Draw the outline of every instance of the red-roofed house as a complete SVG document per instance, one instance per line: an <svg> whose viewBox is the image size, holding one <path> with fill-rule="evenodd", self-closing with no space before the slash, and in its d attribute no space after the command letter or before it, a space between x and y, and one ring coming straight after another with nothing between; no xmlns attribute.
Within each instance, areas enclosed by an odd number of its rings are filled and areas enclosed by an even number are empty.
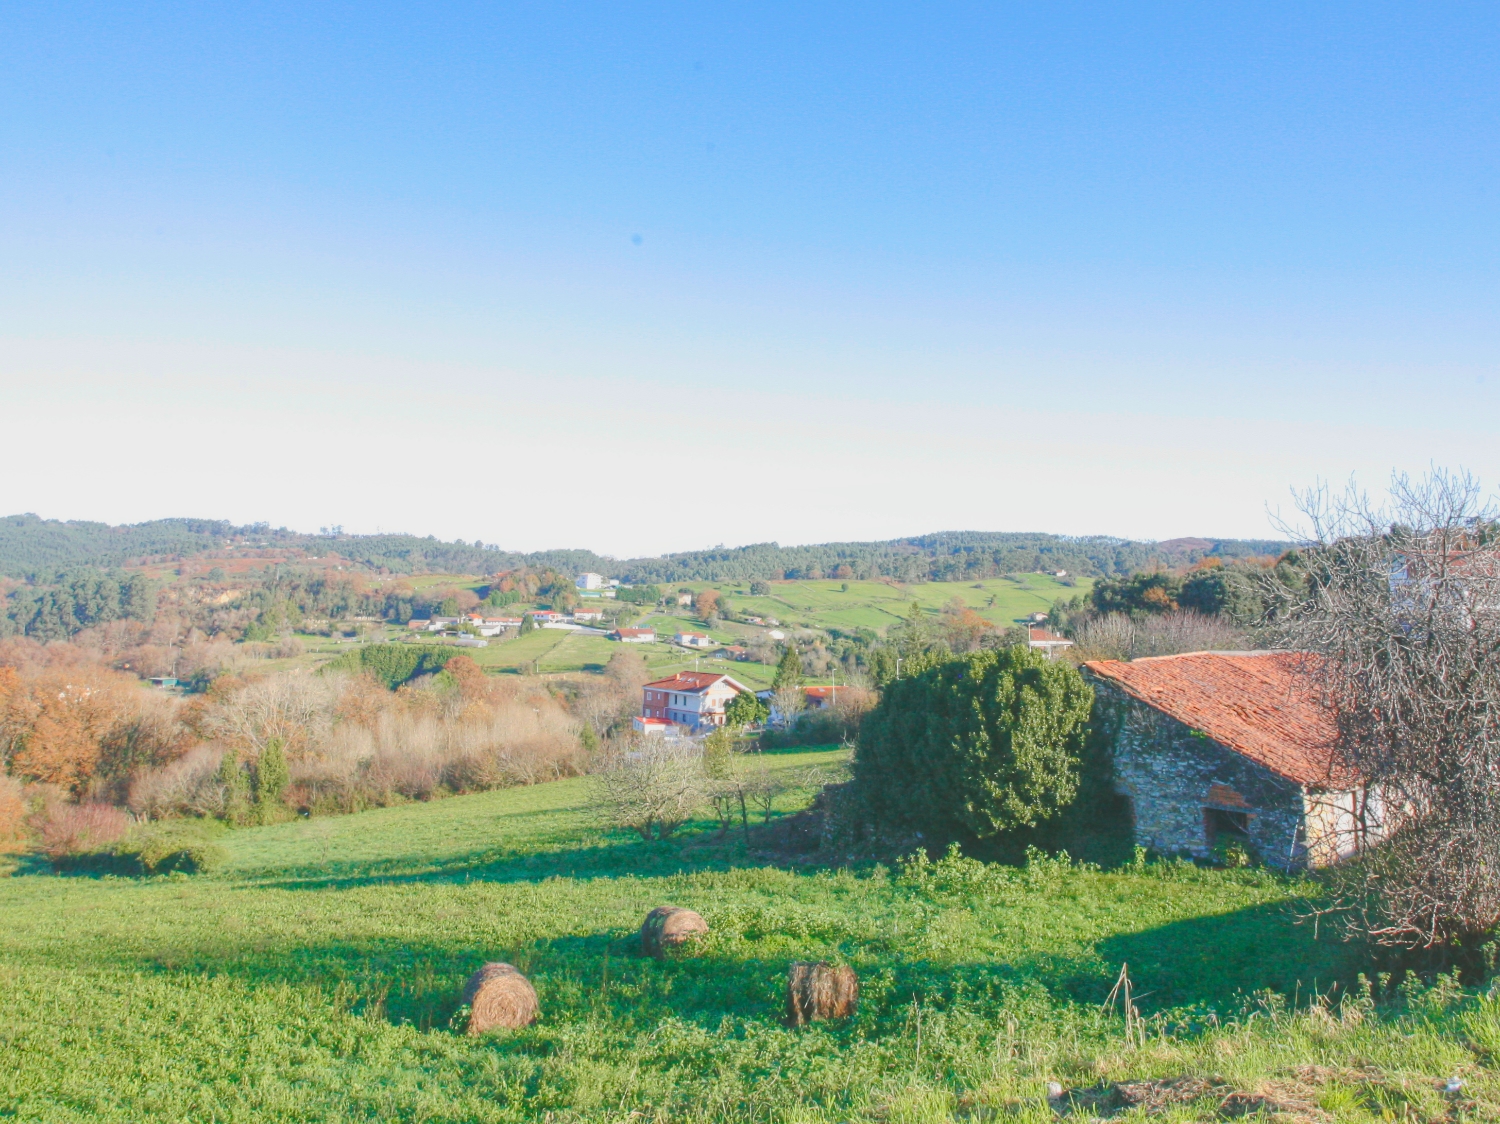
<svg viewBox="0 0 1500 1124"><path fill-rule="evenodd" d="M1042 651L1049 659L1055 659L1058 653L1073 645L1073 641L1050 631L1043 627L1028 627L1028 646L1031 650Z"/></svg>
<svg viewBox="0 0 1500 1124"><path fill-rule="evenodd" d="M604 613L603 609L591 607L579 607L573 611L572 617L576 621L598 621L603 619Z"/></svg>
<svg viewBox="0 0 1500 1124"><path fill-rule="evenodd" d="M1354 853L1380 834L1380 802L1336 756L1334 717L1297 675L1299 656L1284 652L1200 652L1127 661L1096 661L1085 664L1112 732L1114 768L1119 789L1131 802L1136 844L1164 852L1207 857L1225 843L1239 842L1269 864L1285 867L1328 865Z"/></svg>
<svg viewBox="0 0 1500 1124"><path fill-rule="evenodd" d="M642 719L663 719L695 731L720 726L724 721L724 709L729 700L748 689L727 675L715 673L685 671L668 678L648 683L643 688Z"/></svg>
<svg viewBox="0 0 1500 1124"><path fill-rule="evenodd" d="M647 643L656 642L656 632L650 628L618 628L608 633L609 638L626 643Z"/></svg>

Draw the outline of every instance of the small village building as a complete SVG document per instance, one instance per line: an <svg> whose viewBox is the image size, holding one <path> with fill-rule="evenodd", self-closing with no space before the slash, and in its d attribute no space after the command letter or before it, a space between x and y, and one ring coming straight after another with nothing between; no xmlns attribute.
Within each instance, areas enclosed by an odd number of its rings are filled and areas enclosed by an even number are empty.
<svg viewBox="0 0 1500 1124"><path fill-rule="evenodd" d="M741 646L722 646L714 652L715 658L739 661L749 660L749 650Z"/></svg>
<svg viewBox="0 0 1500 1124"><path fill-rule="evenodd" d="M637 716L632 719L632 728L637 732L650 736L661 736L669 734L676 729L674 723L665 719Z"/></svg>
<svg viewBox="0 0 1500 1124"><path fill-rule="evenodd" d="M576 588L580 590L599 590L605 587L606 579L600 574L589 572L578 575L575 581Z"/></svg>
<svg viewBox="0 0 1500 1124"><path fill-rule="evenodd" d="M813 710L829 709L836 704L838 688L835 684L825 686L806 686L803 690L807 708Z"/></svg>
<svg viewBox="0 0 1500 1124"><path fill-rule="evenodd" d="M587 607L579 607L573 611L573 619L576 621L597 621L602 620L604 616L604 612L602 608Z"/></svg>
<svg viewBox="0 0 1500 1124"><path fill-rule="evenodd" d="M724 711L727 702L748 689L726 674L684 671L668 678L648 683L643 687L642 719L661 719L695 732L722 726L725 720Z"/></svg>
<svg viewBox="0 0 1500 1124"><path fill-rule="evenodd" d="M713 647L715 643L712 638L704 634L693 632L678 632L674 638L674 643L680 646L692 649L700 649L705 650Z"/></svg>
<svg viewBox="0 0 1500 1124"><path fill-rule="evenodd" d="M1060 652L1073 645L1073 641L1042 627L1029 627L1028 632L1028 646L1031 650L1043 652L1049 660L1055 659Z"/></svg>
<svg viewBox="0 0 1500 1124"><path fill-rule="evenodd" d="M1158 851L1207 858L1224 844L1239 843L1269 865L1288 868L1325 866L1355 854L1381 836L1381 802L1337 756L1335 718L1297 675L1298 655L1285 652L1202 652L1124 661L1096 661L1085 664L1111 742L1117 787L1130 803L1136 844Z"/></svg>
<svg viewBox="0 0 1500 1124"><path fill-rule="evenodd" d="M657 637L655 631L649 628L618 628L608 634L608 638L625 643L651 643L656 641Z"/></svg>
<svg viewBox="0 0 1500 1124"><path fill-rule="evenodd" d="M550 623L563 622L566 618L566 614L558 611L548 610L535 610L530 614L537 625L545 625Z"/></svg>
<svg viewBox="0 0 1500 1124"><path fill-rule="evenodd" d="M836 704L839 690L848 688L840 688L835 685L803 686L804 710L822 710L831 708ZM767 689L756 692L757 697L769 707L768 723L772 726L783 727L796 720L797 714L783 714L775 702L776 690Z"/></svg>

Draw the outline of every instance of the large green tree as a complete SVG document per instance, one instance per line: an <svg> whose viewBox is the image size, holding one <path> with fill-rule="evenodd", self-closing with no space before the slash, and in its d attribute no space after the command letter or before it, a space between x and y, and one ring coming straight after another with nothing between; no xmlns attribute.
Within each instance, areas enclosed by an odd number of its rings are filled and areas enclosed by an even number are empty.
<svg viewBox="0 0 1500 1124"><path fill-rule="evenodd" d="M854 764L856 785L878 826L920 830L932 838L994 837L1012 829L1031 827L1054 817L1076 798L1080 779L1080 758L1094 694L1075 668L1019 646L939 660L913 669L915 674L886 684L880 703L863 721Z"/></svg>
<svg viewBox="0 0 1500 1124"><path fill-rule="evenodd" d="M801 658L794 645L788 643L785 651L778 665L773 684L773 689L780 689L784 687L796 687L802 685L804 670Z"/></svg>

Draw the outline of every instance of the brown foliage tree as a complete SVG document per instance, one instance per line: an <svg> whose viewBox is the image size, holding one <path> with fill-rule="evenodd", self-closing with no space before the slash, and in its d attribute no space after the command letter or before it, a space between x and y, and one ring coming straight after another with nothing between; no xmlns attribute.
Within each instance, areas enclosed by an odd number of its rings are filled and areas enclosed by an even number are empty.
<svg viewBox="0 0 1500 1124"><path fill-rule="evenodd" d="M139 689L126 677L92 665L47 668L29 676L22 676L10 667L0 679L0 744L6 751L10 771L16 775L81 792L98 769L104 742L116 728L132 720L139 711Z"/></svg>

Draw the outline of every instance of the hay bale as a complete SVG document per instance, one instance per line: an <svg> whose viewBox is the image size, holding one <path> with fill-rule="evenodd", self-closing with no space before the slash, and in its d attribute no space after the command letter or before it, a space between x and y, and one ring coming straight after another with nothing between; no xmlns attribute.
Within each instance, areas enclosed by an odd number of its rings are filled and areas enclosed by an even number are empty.
<svg viewBox="0 0 1500 1124"><path fill-rule="evenodd" d="M468 1034L477 1035L496 1027L516 1029L530 1025L539 1015L539 1005L535 990L523 974L508 963L493 962L486 964L469 978L461 1001L470 1007Z"/></svg>
<svg viewBox="0 0 1500 1124"><path fill-rule="evenodd" d="M844 965L834 966L824 962L798 962L791 964L788 976L786 1021L789 1026L801 1026L811 1021L845 1018L854 1013L858 998L858 980L852 969Z"/></svg>
<svg viewBox="0 0 1500 1124"><path fill-rule="evenodd" d="M668 949L678 948L699 935L708 932L708 925L699 914L691 910L670 906L662 906L652 910L647 916L641 928L641 942L642 954L661 959Z"/></svg>

